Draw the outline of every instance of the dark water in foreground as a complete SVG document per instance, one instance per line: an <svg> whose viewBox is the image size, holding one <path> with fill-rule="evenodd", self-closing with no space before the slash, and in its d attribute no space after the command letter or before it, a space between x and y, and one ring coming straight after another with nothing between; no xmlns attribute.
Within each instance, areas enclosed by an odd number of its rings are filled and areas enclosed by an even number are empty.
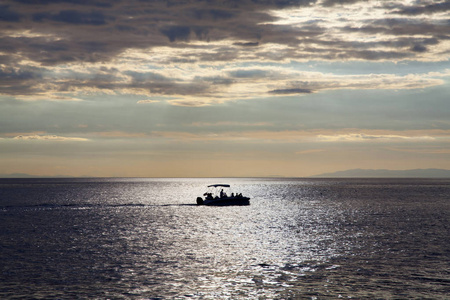
<svg viewBox="0 0 450 300"><path fill-rule="evenodd" d="M0 179L0 299L35 298L146 299L150 298L173 299L304 299L368 298L395 299L417 298L446 299L450 293L450 179L191 179ZM230 182L236 191L252 197L250 206L207 207L194 205L196 197L202 194L206 184Z"/></svg>

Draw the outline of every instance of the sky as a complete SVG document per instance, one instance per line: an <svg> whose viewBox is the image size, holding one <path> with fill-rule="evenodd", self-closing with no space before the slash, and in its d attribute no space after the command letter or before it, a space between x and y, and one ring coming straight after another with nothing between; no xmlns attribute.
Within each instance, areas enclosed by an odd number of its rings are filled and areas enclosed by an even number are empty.
<svg viewBox="0 0 450 300"><path fill-rule="evenodd" d="M257 177L273 176L300 177L356 168L401 170L423 168L450 169L450 1L410 0L233 0L136 1L132 0L0 0L0 174L24 173L39 176L166 177Z"/></svg>

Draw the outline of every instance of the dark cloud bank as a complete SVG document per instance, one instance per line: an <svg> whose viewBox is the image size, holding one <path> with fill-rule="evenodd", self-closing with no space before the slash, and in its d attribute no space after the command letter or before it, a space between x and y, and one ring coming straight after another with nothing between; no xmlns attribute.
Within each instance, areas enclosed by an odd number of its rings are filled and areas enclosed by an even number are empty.
<svg viewBox="0 0 450 300"><path fill-rule="evenodd" d="M174 57L171 62L210 63L216 61L229 61L245 57L256 59L294 59L342 60L353 59L376 60L391 60L412 59L450 38L450 22L435 23L429 18L411 20L407 16L430 15L450 10L448 0L425 5L408 6L391 4L387 7L379 7L389 13L385 20L366 20L364 26L335 28L342 33L386 34L392 38L376 42L351 41L330 37L323 25L324 19L314 23L306 22L298 27L270 24L276 20L269 10L306 7L318 5L331 9L345 5L357 5L365 2L356 0L332 0L318 1L312 0L244 1L87 1L61 0L49 1L11 0L2 2L0 6L0 95L31 95L45 92L39 88L41 83L52 81L52 90L65 92L81 87L93 87L113 90L117 88L141 88L150 89L158 94L176 94L201 93L209 89L210 84L227 85L239 78L230 74L222 78L209 78L183 85L175 84L173 80L152 74L128 74L132 79L130 83L119 83L117 70L109 69L97 72L95 77L74 73L63 80L57 80L48 75L54 66L109 62L128 49L149 49L161 46L188 48L195 50L198 46L187 43L193 41L216 42L226 40L230 41L229 45L217 49L213 52L203 52L198 47L198 56ZM256 57L253 51L269 44L287 45L287 50L278 53L259 51ZM270 94L311 93L310 89L273 89ZM404 16L390 18L389 14ZM27 61L34 63L27 66Z"/></svg>

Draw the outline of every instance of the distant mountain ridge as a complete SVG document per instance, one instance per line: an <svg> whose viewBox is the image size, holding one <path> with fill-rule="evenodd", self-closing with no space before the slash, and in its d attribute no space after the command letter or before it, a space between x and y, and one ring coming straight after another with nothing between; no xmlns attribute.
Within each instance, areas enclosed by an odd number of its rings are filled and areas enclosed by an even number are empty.
<svg viewBox="0 0 450 300"><path fill-rule="evenodd" d="M345 178L358 177L381 178L442 178L446 178L450 177L450 170L442 169L422 169L400 170L374 169L349 169L351 170L340 171L329 173L325 173L313 176L311 177L319 177L323 178L330 177L338 177Z"/></svg>

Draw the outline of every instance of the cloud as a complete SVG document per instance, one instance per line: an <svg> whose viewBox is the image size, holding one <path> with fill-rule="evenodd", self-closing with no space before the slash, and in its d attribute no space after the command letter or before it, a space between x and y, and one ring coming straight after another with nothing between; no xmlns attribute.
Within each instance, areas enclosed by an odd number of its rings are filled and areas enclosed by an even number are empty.
<svg viewBox="0 0 450 300"><path fill-rule="evenodd" d="M395 9L392 13L398 14L409 15L431 14L436 13L442 13L446 12L450 10L450 2L445 0L440 2L427 4L426 2L422 5L419 3L415 5L398 5L396 11Z"/></svg>
<svg viewBox="0 0 450 300"><path fill-rule="evenodd" d="M38 84L43 78L41 71L42 69L34 67L26 66L17 67L5 66L0 66L0 94L15 95L29 95L39 93L39 89Z"/></svg>
<svg viewBox="0 0 450 300"><path fill-rule="evenodd" d="M170 42L173 42L177 40L185 41L189 40L189 35L190 37L191 30L189 26L169 26L161 28L161 33L162 33L169 38Z"/></svg>
<svg viewBox="0 0 450 300"><path fill-rule="evenodd" d="M345 52L351 57L352 48L341 48L338 43L346 41L343 35L339 35L340 30L353 24L353 28L363 28L378 19L370 18L362 18L360 2L365 5L365 10L370 11L395 14L395 6L381 7L366 1L324 1L321 5L312 1L242 1L224 4L220 1L175 1L168 5L163 2L153 1L116 1L107 5L97 5L83 1L41 1L34 5L26 5L11 1L7 1L5 17L19 8L27 21L18 24L11 29L18 32L31 27L34 32L52 32L58 39L38 44L36 39L22 39L16 47L20 47L25 56L32 56L37 61L43 61L47 64L58 64L72 61L95 62L111 60L118 54L128 49L144 49L165 46L173 47L196 48L193 42L198 41L216 42L228 41L217 50L214 56L220 59L222 53L231 46L236 46L236 56L246 55L247 48L261 48L257 56L270 58L271 54L266 48L271 44L275 44L288 46L282 54L288 58L317 57ZM50 57L33 56L31 49L40 50L57 45ZM322 9L337 4L346 4L345 7L335 6L333 12L344 17L333 19L328 10ZM440 20L429 18L416 23L421 26L439 24ZM303 22L281 22L287 18L303 18ZM325 54L317 48L318 43L329 46ZM436 6L430 12L445 11L446 5ZM206 58L206 54L200 51L196 56ZM406 30L401 35L415 34ZM449 27L443 23L441 31ZM317 23L311 23L312 14Z"/></svg>
<svg viewBox="0 0 450 300"><path fill-rule="evenodd" d="M22 39L14 48L20 48L24 56L51 65L69 62L92 62L109 61L127 49L143 49L161 46L176 46L176 42L186 42L192 39L214 41L229 40L233 43L243 39L259 39L259 34L255 31L259 27L258 22L272 20L267 10L291 6L307 5L310 1L295 1L291 3L283 1L265 1L261 4L250 1L241 1L224 5L221 1L210 1L206 3L202 1L172 1L169 6L163 1L115 1L106 5L97 5L83 1L40 1L39 3L24 1L20 4L12 0L2 7L2 18L8 21L16 20L20 17L12 12L18 10L22 11L24 21L11 28L11 31L19 32L32 27L34 32L52 32L57 38L57 40L41 42L35 39ZM44 58L33 54L33 50L39 52L55 45L59 46L50 53L44 53ZM258 41L242 42L242 45L251 45Z"/></svg>
<svg viewBox="0 0 450 300"><path fill-rule="evenodd" d="M34 99L70 100L97 93L165 97L171 105L196 107L250 98L315 93L332 89L380 88L385 89L422 88L443 84L444 80L437 80L422 74L403 76L389 74L340 76L330 73L315 74L302 70L296 70L289 66L291 62L311 60L328 61L399 61L403 60L442 61L447 59L450 46L450 26L445 15L449 5L444 2L405 6L399 1L393 1L388 5L380 5L373 2L349 0L306 1L257 1L245 0L236 2L208 1L175 1L168 4L163 1L116 1L112 2L90 1L11 1L5 1L0 10L0 23L8 25L0 33L0 95ZM417 15L407 11L420 11L420 17L408 17Z"/></svg>
<svg viewBox="0 0 450 300"><path fill-rule="evenodd" d="M87 141L89 140L85 138L73 137L67 137L52 135L18 135L20 136L16 136L12 139L21 140L29 140L50 141L55 141L62 142L73 141L80 142Z"/></svg>
<svg viewBox="0 0 450 300"><path fill-rule="evenodd" d="M136 103L139 104L148 104L161 102L157 100L140 100Z"/></svg>
<svg viewBox="0 0 450 300"><path fill-rule="evenodd" d="M15 97L15 99L22 101L28 102L39 101L63 102L67 102L68 101L73 102L77 102L84 101L80 98L72 97L68 96L55 94L51 93L46 94L42 93L34 93L36 94L26 95L20 95Z"/></svg>
<svg viewBox="0 0 450 300"><path fill-rule="evenodd" d="M328 7L334 6L337 5L353 4L359 1L364 1L362 0L324 0L322 3L323 6Z"/></svg>
<svg viewBox="0 0 450 300"><path fill-rule="evenodd" d="M33 5L41 4L42 5L46 5L54 3L58 3L62 4L67 3L67 4L88 6L103 7L111 7L111 4L107 2L100 0L48 0L41 0L37 2L33 0L14 0L17 2L22 4Z"/></svg>
<svg viewBox="0 0 450 300"><path fill-rule="evenodd" d="M93 25L97 26L106 24L106 19L104 15L99 11L83 12L75 10L63 10L56 14L51 14L44 12L33 14L33 21L37 22L41 22L46 19L57 22L62 22L71 24L82 25Z"/></svg>
<svg viewBox="0 0 450 300"><path fill-rule="evenodd" d="M249 47L257 47L259 44L259 42L237 42L235 43L232 44L236 46Z"/></svg>
<svg viewBox="0 0 450 300"><path fill-rule="evenodd" d="M10 10L10 6L8 5L0 5L0 22L17 22L19 21L21 17L19 13L15 11Z"/></svg>
<svg viewBox="0 0 450 300"><path fill-rule="evenodd" d="M268 92L271 94L285 95L286 94L308 94L313 92L313 91L309 89L296 88L293 88L289 89L278 89L270 91Z"/></svg>
<svg viewBox="0 0 450 300"><path fill-rule="evenodd" d="M151 97L158 96L160 101L165 100L169 104L181 106L202 106L221 103L226 101L271 95L284 95L307 94L336 89L417 89L440 85L444 83L443 78L448 76L448 72L438 72L401 76L386 74L352 75L336 75L328 73L305 71L300 71L293 68L266 66L255 68L238 67L218 69L211 69L200 66L185 70L181 70L176 67L167 67L165 76L162 71L147 70L143 68L137 69L125 64L117 66L121 69L106 67L102 65L86 67L80 66L69 71L62 67L36 67L24 66L9 68L0 66L0 94L10 95L22 100L80 101L84 96L92 93L115 94L130 94ZM139 101L140 104L149 102Z"/></svg>
<svg viewBox="0 0 450 300"><path fill-rule="evenodd" d="M383 134L369 133L371 134L361 133L353 133L333 134L332 131L324 132L321 134L319 130L284 130L280 131L262 130L243 130L238 132L234 131L196 133L168 131L158 131L152 132L150 136L172 139L179 139L197 141L236 141L259 142L263 141L266 143L288 143L311 142L434 142L443 137L438 135L445 133L433 132L437 135L431 135L433 131L427 133L430 135L417 135L421 132L407 132L408 135L404 135L394 134L390 132ZM304 154L323 151L319 149L314 150L307 150L298 152L298 154Z"/></svg>
<svg viewBox="0 0 450 300"><path fill-rule="evenodd" d="M388 36L386 36L386 40L378 44L381 46L389 45L388 46L402 48L408 41L427 40L431 40L433 44L437 44L442 37L447 38L445 37L448 33L448 24L431 20L424 20L418 21L414 19L402 18L385 18L381 19L365 20L362 27L357 27L347 26L343 28L346 32L370 33L371 34L381 33L386 35L399 36L399 38L389 42ZM417 38L416 35L424 35L429 36L426 38Z"/></svg>
<svg viewBox="0 0 450 300"><path fill-rule="evenodd" d="M140 58L141 54L128 52L124 57L124 62L115 64L92 64L88 66L80 65L72 68L52 66L38 67L32 65L0 66L0 94L14 96L20 100L80 101L87 95L94 93L109 94L140 95L159 99L173 105L194 107L216 104L229 101L274 95L281 96L316 93L327 90L344 89L416 89L442 85L449 72L438 72L400 76L389 74L336 75L327 73L298 70L294 67L282 65L262 65L258 67L224 66L220 68L212 68L200 65L184 69L176 65L168 65L164 70L133 65L126 61L138 58L145 62L145 58Z"/></svg>
<svg viewBox="0 0 450 300"><path fill-rule="evenodd" d="M216 101L208 99L185 99L187 100L181 99L176 99L172 100L169 100L167 101L168 103L176 106L191 107L197 107L208 106L214 103L218 103L218 101Z"/></svg>
<svg viewBox="0 0 450 300"><path fill-rule="evenodd" d="M386 135L375 135L360 133L353 133L349 134L327 135L318 135L317 138L319 141L326 142L356 142L379 141L432 141L436 138L429 136L412 136L390 135L392 134Z"/></svg>

